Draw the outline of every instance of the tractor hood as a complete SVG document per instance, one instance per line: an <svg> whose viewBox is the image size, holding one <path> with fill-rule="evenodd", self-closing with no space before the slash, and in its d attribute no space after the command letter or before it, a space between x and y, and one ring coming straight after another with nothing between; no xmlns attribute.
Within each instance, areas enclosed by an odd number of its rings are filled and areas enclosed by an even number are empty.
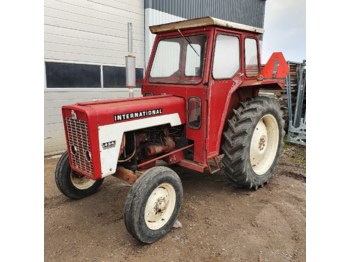
<svg viewBox="0 0 350 262"><path fill-rule="evenodd" d="M98 179L115 173L117 165L118 156L124 133L135 130L167 124L173 126L177 126L185 123L185 101L183 98L169 95L161 95L129 99L109 100L93 102L80 103L73 105L62 106L62 112L68 150L72 169L78 172L94 179Z"/></svg>
<svg viewBox="0 0 350 262"><path fill-rule="evenodd" d="M140 97L138 98L128 99L108 100L92 102L84 102L71 105L63 106L63 115L67 115L67 109L70 115L72 110L83 113L90 118L95 118L99 127L100 126L111 124L134 121L136 120L155 117L170 115L178 117L182 125L185 121L185 100L182 98L169 95L162 95L158 96Z"/></svg>

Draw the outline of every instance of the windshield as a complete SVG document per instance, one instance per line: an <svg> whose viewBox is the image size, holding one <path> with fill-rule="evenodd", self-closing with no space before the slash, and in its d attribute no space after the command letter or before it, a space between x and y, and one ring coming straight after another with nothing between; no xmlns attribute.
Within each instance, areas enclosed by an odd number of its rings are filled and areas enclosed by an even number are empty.
<svg viewBox="0 0 350 262"><path fill-rule="evenodd" d="M203 35L198 35L194 36L189 36L166 39L159 41L149 76L149 82L174 83L185 83L194 84L198 83L202 80L203 70L203 59L205 56L207 36Z"/></svg>

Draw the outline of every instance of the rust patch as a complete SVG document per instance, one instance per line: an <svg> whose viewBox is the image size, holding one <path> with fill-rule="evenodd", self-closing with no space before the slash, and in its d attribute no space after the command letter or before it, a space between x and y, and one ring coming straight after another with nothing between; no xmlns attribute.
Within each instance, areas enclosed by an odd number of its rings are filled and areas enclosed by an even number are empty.
<svg viewBox="0 0 350 262"><path fill-rule="evenodd" d="M121 166L118 166L115 174L112 175L120 179L125 181L129 184L131 185L134 184L138 177L133 171L125 168Z"/></svg>

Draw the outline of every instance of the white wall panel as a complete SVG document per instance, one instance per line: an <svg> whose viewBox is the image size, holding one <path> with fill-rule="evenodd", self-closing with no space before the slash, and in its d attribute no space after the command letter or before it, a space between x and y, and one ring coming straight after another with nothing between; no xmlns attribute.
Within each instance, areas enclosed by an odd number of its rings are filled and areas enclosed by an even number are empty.
<svg viewBox="0 0 350 262"><path fill-rule="evenodd" d="M92 62L94 61L85 61L90 60L96 59L94 60L104 61L109 64L117 64L116 61L120 63L117 65L121 65L125 66L125 56L118 56L122 52L119 50L112 50L96 47L89 47L81 45L65 44L59 43L45 42L45 48L49 51L54 51L55 53L53 56L58 53L62 54L65 53L72 54L72 57L76 57L79 62L79 55L81 55L81 61ZM140 55L144 55L140 48L134 49L139 50ZM141 61L137 62L137 67L141 67ZM114 58L112 60L108 58Z"/></svg>
<svg viewBox="0 0 350 262"><path fill-rule="evenodd" d="M45 61L53 61L87 64L125 66L125 58L127 54L127 23L131 22L133 26L133 53L136 57L136 67L144 68L144 0L44 0L44 34L45 38L44 55ZM117 99L123 97L128 97L128 88L108 89L95 88L91 89L85 88L54 89L45 87L44 96L45 106L44 113L45 155L60 153L66 149L61 112L61 106L83 101L111 99ZM140 89L135 89L135 96L141 96Z"/></svg>
<svg viewBox="0 0 350 262"><path fill-rule="evenodd" d="M144 67L144 9L143 0L118 1L110 0L45 0L44 18L45 28L45 51L44 55L45 59L64 61L77 61L100 64L121 65L125 65L125 55L127 55L127 23L132 21L133 27L133 35L134 53L138 67ZM71 60L68 56L72 56Z"/></svg>

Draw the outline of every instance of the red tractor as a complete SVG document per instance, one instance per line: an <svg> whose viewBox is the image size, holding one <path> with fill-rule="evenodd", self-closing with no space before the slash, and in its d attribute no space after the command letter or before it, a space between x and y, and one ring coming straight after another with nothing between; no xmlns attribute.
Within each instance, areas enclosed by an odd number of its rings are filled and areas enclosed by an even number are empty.
<svg viewBox="0 0 350 262"><path fill-rule="evenodd" d="M173 226L179 213L183 197L183 190L180 178L173 170L158 163L166 161L168 166L175 164L202 173L206 172L213 173L222 170L232 184L241 188L256 189L264 185L271 178L278 163L283 145L284 125L278 103L273 99L266 96L259 96L259 90L284 88L285 78L290 69L281 53L274 53L262 70L260 59L259 39L263 33L263 29L207 17L149 27L151 31L157 35L142 86L142 97L137 98L87 102L64 106L62 110L67 146L67 151L61 157L57 165L55 176L57 186L62 193L72 199L80 199L96 192L101 185L105 177L112 175L124 180L132 185L127 197L124 209L124 219L127 230L137 239L144 243L152 243L164 236Z"/></svg>

